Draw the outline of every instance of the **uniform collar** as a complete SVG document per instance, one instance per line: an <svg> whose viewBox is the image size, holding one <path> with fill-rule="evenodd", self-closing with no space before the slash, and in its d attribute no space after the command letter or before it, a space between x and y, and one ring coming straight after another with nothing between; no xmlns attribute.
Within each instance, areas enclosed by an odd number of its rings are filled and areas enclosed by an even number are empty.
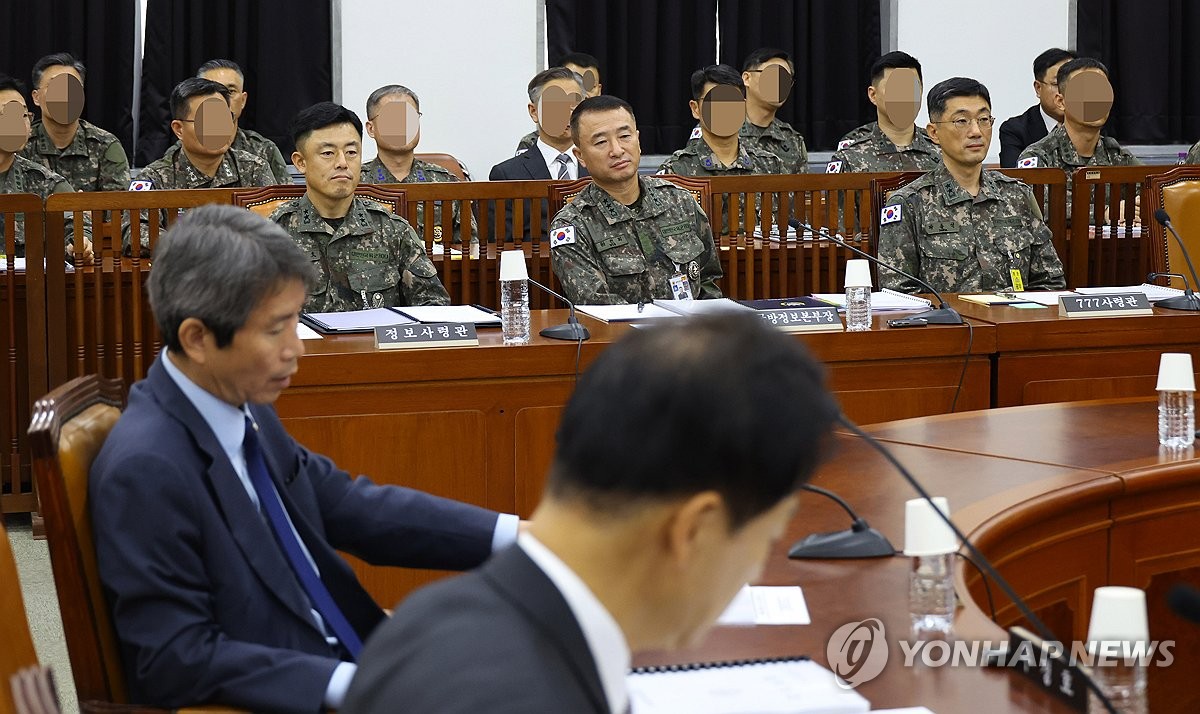
<svg viewBox="0 0 1200 714"><path fill-rule="evenodd" d="M696 147L697 154L700 159L700 164L704 169L712 171L722 171L738 169L753 170L754 166L745 143L738 139L738 154L732 165L726 166L716 157L713 150L702 136Z"/></svg>
<svg viewBox="0 0 1200 714"><path fill-rule="evenodd" d="M1064 163L1073 166L1086 166L1092 163L1103 165L1109 163L1103 135L1098 136L1096 145L1093 150L1093 155L1088 159L1083 158L1078 152L1066 131L1065 124L1056 127L1051 133L1059 144L1061 157Z"/></svg>
<svg viewBox="0 0 1200 714"><path fill-rule="evenodd" d="M372 232L365 204L360 198L356 197L352 200L349 210L344 218L343 222L336 232L332 228L318 212L306 193L298 201L298 207L300 218L296 230L307 233L316 232L333 236L366 234Z"/></svg>
<svg viewBox="0 0 1200 714"><path fill-rule="evenodd" d="M582 198L585 202L580 204L581 208L586 205L594 205L609 226L625 221L640 220L630 208L619 203L609 194L594 183L590 183L575 200L577 204ZM644 220L656 216L666 210L667 205L660 192L651 190L652 187L646 177L638 176L642 204L640 219Z"/></svg>
<svg viewBox="0 0 1200 714"><path fill-rule="evenodd" d="M999 182L992 172L982 169L979 194L973 197L955 180L944 163L927 175L930 182L940 188L944 203L948 206L968 202L977 202L1000 199Z"/></svg>
<svg viewBox="0 0 1200 714"><path fill-rule="evenodd" d="M44 127L44 123L40 121L34 125L32 139L35 143L35 149L39 154L51 156L87 155L86 139L90 133L89 126L85 120L80 119L76 132L70 144L60 150L54 145Z"/></svg>

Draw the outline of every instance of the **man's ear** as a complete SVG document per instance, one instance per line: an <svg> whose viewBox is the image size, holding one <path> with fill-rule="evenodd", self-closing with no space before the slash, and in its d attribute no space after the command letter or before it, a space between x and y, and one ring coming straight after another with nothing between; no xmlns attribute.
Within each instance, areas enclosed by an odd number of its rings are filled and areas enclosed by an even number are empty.
<svg viewBox="0 0 1200 714"><path fill-rule="evenodd" d="M700 104L695 100L689 100L689 108L693 117L698 121L701 119L700 108Z"/></svg>
<svg viewBox="0 0 1200 714"><path fill-rule="evenodd" d="M177 139L182 140L182 133L183 123L178 120L172 120L171 125L171 129L173 133Z"/></svg>
<svg viewBox="0 0 1200 714"><path fill-rule="evenodd" d="M873 105L878 106L878 93L876 87L873 85L869 85L867 91L867 95L869 100Z"/></svg>
<svg viewBox="0 0 1200 714"><path fill-rule="evenodd" d="M931 140L936 144L940 146L940 142L938 138L938 131L939 125L935 124L931 118L926 127L927 133Z"/></svg>
<svg viewBox="0 0 1200 714"><path fill-rule="evenodd" d="M527 110L530 117L533 122L540 127L540 124L538 114L538 109L535 103L530 102L527 106Z"/></svg>
<svg viewBox="0 0 1200 714"><path fill-rule="evenodd" d="M37 89L33 89L31 93L32 101L36 106L41 107L40 96L40 91Z"/></svg>
<svg viewBox="0 0 1200 714"><path fill-rule="evenodd" d="M294 151L291 157L293 164L300 173L304 174L306 170L306 163L303 155L298 151Z"/></svg>
<svg viewBox="0 0 1200 714"><path fill-rule="evenodd" d="M365 121L364 128L366 133L370 138L375 139L375 128L372 120Z"/></svg>
<svg viewBox="0 0 1200 714"><path fill-rule="evenodd" d="M1055 105L1058 112L1063 114L1065 119L1066 114L1066 110L1065 99L1061 91L1056 93L1055 100Z"/></svg>
<svg viewBox="0 0 1200 714"><path fill-rule="evenodd" d="M572 152L575 157L578 164L584 168L587 168L584 160L582 155L577 146L572 146Z"/></svg>
<svg viewBox="0 0 1200 714"><path fill-rule="evenodd" d="M210 344L215 345L211 332L203 322L197 318L189 317L180 324L177 334L184 353L189 361L198 364L205 364Z"/></svg>
<svg viewBox="0 0 1200 714"><path fill-rule="evenodd" d="M715 538L726 535L728 531L728 517L723 498L715 491L704 491L693 495L678 503L666 521L666 544L669 558L677 567L686 568L698 558L706 556L708 544Z"/></svg>

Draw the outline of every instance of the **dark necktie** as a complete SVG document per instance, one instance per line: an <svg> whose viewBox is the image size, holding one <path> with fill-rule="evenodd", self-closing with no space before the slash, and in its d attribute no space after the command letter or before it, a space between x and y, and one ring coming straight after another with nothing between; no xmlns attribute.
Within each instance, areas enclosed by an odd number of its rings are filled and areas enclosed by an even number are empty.
<svg viewBox="0 0 1200 714"><path fill-rule="evenodd" d="M560 180L568 180L570 177L568 169L570 161L570 157L565 153L560 153L554 161L560 165L556 179Z"/></svg>
<svg viewBox="0 0 1200 714"><path fill-rule="evenodd" d="M356 660L362 648L362 642L334 600L305 555L297 536L288 521L273 482L270 476L258 442L256 427L250 418L246 417L243 447L247 471L260 503L278 543L311 602L351 657Z"/></svg>

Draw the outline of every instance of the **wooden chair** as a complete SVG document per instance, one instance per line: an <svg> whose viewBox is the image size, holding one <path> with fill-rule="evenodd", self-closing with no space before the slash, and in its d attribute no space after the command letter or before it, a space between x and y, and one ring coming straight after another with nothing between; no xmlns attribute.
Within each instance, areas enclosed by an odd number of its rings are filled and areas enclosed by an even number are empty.
<svg viewBox="0 0 1200 714"><path fill-rule="evenodd" d="M885 178L873 179L871 183L872 235L878 237L880 216L892 193L924 175L924 172L905 172ZM871 247L877 250L877 245Z"/></svg>
<svg viewBox="0 0 1200 714"><path fill-rule="evenodd" d="M572 181L552 182L548 187L548 202L549 206L548 215L551 221L564 206L574 200L592 181L592 177L583 177Z"/></svg>
<svg viewBox="0 0 1200 714"><path fill-rule="evenodd" d="M1151 214L1158 209L1165 209L1194 261L1200 260L1200 166L1185 165L1148 177L1147 195L1151 204L1148 209L1143 209L1143 215ZM1172 272L1184 274L1189 285L1192 279L1179 245L1157 220L1150 219L1143 222L1143 230L1149 227L1150 239L1150 267L1152 271L1161 273Z"/></svg>
<svg viewBox="0 0 1200 714"><path fill-rule="evenodd" d="M571 181L551 183L548 190L549 214L551 219L567 204L574 200L593 180L589 177L584 177ZM655 177L665 179L691 192L695 199L707 216L712 216L712 204L711 189L707 179L669 174L662 174Z"/></svg>
<svg viewBox="0 0 1200 714"><path fill-rule="evenodd" d="M470 180L461 162L455 156L445 153L415 153L413 157L439 166L449 171L463 181Z"/></svg>
<svg viewBox="0 0 1200 714"><path fill-rule="evenodd" d="M58 712L58 704L53 695L46 700L44 687L39 682L49 681L48 671L40 667L30 634L16 563L2 520L0 520L0 643L0 706L0 714L15 714L40 710ZM35 709L32 703L42 701L44 706ZM53 709L46 708L53 703Z"/></svg>
<svg viewBox="0 0 1200 714"><path fill-rule="evenodd" d="M259 188L235 189L232 193L232 205L248 208L264 218L269 218L274 211L284 203L299 198L305 194L306 187L302 185L275 185ZM407 215L405 193L402 189L387 188L371 184L360 184L355 191L355 195L367 200L396 215L403 216Z"/></svg>

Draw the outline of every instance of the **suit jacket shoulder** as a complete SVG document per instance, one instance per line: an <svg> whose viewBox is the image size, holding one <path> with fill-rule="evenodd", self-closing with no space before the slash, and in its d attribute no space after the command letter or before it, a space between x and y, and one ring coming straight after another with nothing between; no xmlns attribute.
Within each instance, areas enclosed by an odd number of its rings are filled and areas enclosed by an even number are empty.
<svg viewBox="0 0 1200 714"><path fill-rule="evenodd" d="M549 180L551 176L540 152L532 149L506 160L494 166L489 176L489 180Z"/></svg>

